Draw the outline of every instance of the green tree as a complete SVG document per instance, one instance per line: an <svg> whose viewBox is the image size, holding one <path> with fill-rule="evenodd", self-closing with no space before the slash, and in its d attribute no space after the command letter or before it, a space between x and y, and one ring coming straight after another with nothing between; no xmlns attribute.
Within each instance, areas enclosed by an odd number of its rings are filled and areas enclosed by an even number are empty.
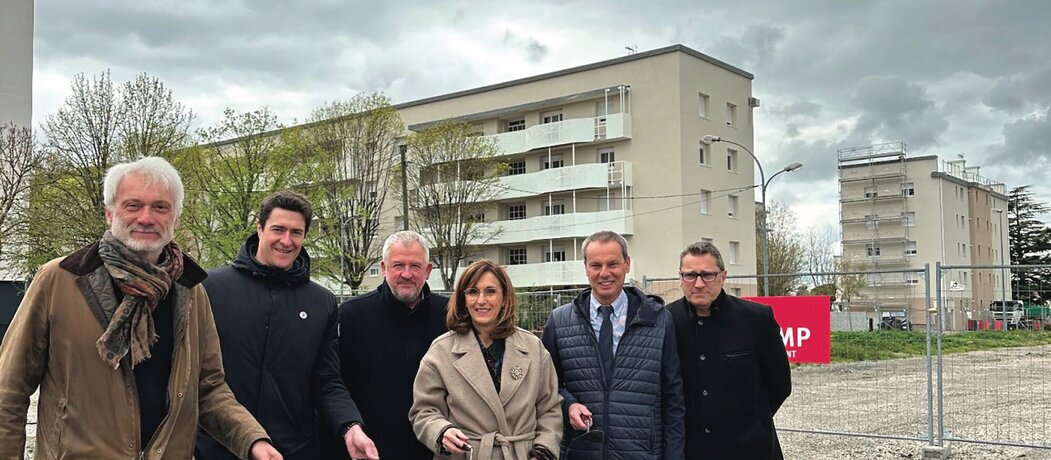
<svg viewBox="0 0 1051 460"><path fill-rule="evenodd" d="M327 166L319 168L318 199L314 204L316 232L312 249L316 262L316 273L336 279L354 289L359 289L367 270L379 260L383 238L380 234L382 212L394 179L399 157L399 139L404 129L403 123L387 97L379 93L362 93L348 100L330 103L314 111L306 135L314 148L325 158L331 159Z"/></svg>
<svg viewBox="0 0 1051 460"><path fill-rule="evenodd" d="M768 228L768 248L770 268L768 272L772 274L795 274L801 272L804 266L804 245L802 239L794 227L796 219L794 213L782 203L775 202L770 205L767 224ZM797 287L797 276L788 275L784 276L769 276L769 294L773 296L787 295L795 291ZM763 256L761 246L761 235L759 235L757 250L757 273L763 273ZM763 286L766 281L760 275L758 287L760 292L764 292ZM762 212L761 207L757 207L757 214ZM757 219L762 219L760 214Z"/></svg>
<svg viewBox="0 0 1051 460"><path fill-rule="evenodd" d="M46 140L46 160L39 174L33 178L29 191L30 224L19 247L26 252L20 258L23 272L33 273L41 263L99 239L106 228L102 189L105 172L115 164L146 155L169 157L190 142L189 127L194 115L173 99L172 93L158 79L142 74L121 85L114 85L108 71L89 79L83 74L75 75L71 85L72 93L55 113L46 117L42 125Z"/></svg>
<svg viewBox="0 0 1051 460"><path fill-rule="evenodd" d="M199 137L206 143L179 152L175 161L183 176L187 192L181 221L182 230L189 237L188 249L206 268L232 262L247 235L255 230L254 224L260 204L265 197L276 191L299 187L301 192L310 192L302 186L313 183L311 174L317 167L317 158L306 145L297 129L284 129L270 109L265 108L241 114L231 109L224 110L224 118L212 127L199 131Z"/></svg>
<svg viewBox="0 0 1051 460"><path fill-rule="evenodd" d="M1008 208L1008 219L1010 247L1009 251L1011 265L1034 265L1051 263L1051 232L1045 223L1038 220L1036 216L1051 211L1047 204L1036 200L1032 193L1030 184L1013 188L1009 193ZM1026 269L1022 270L1012 270L1012 292L1013 298L1036 303L1051 300L1051 271L1044 269Z"/></svg>
<svg viewBox="0 0 1051 460"><path fill-rule="evenodd" d="M468 124L447 121L413 134L408 139L408 155L411 172L407 175L408 200L414 211L409 225L429 239L432 245L431 258L438 269L445 287L452 287L459 264L481 245L499 235L499 227L486 224L483 218L488 202L497 198L503 190L497 186L508 165L498 160L499 150L492 139L480 135Z"/></svg>

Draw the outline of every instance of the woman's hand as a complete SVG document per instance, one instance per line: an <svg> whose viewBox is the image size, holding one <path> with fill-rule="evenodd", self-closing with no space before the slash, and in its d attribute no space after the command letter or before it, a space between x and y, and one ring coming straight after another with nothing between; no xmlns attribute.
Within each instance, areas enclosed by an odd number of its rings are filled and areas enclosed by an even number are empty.
<svg viewBox="0 0 1051 460"><path fill-rule="evenodd" d="M460 455L465 453L466 450L470 448L469 439L462 431L454 427L445 431L442 442L445 449L454 454Z"/></svg>

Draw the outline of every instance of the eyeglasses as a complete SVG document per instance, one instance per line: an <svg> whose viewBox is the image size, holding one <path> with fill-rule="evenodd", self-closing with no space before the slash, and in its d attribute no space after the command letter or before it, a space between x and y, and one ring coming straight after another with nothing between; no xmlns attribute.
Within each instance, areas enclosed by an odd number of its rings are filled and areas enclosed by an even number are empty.
<svg viewBox="0 0 1051 460"><path fill-rule="evenodd" d="M704 271L696 272L680 272L679 274L682 280L691 283L696 282L697 279L700 278L705 282L711 282L717 279L718 276L723 273L723 271L711 272Z"/></svg>
<svg viewBox="0 0 1051 460"><path fill-rule="evenodd" d="M483 290L480 290L476 288L468 288L464 290L465 296L469 298L476 298L483 293L486 298L491 299L495 298L500 295L501 291L495 288L490 287Z"/></svg>

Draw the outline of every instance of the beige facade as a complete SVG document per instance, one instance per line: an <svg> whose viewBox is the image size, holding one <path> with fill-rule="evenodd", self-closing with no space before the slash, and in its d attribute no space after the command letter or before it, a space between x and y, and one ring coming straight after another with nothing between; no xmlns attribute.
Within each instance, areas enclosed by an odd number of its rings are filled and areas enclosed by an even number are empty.
<svg viewBox="0 0 1051 460"><path fill-rule="evenodd" d="M724 252L730 274L755 274L756 253L753 178L754 164L749 155L723 143L704 145L702 137L711 134L751 147L753 140L751 74L679 45L555 72L402 104L396 107L410 132L452 118L477 124L485 135L494 137L510 167L508 175L500 180L505 192L486 209L485 223L503 229L474 256L494 259L507 267L517 287L571 287L587 285L580 246L586 237L597 230L611 229L627 237L633 262L628 280L677 276L679 251L690 242L709 238ZM400 206L391 202L389 232L399 229ZM364 279L364 286L377 286L382 280L376 268ZM733 287L748 295L755 292L754 279ZM436 271L429 281L434 289L443 287Z"/></svg>
<svg viewBox="0 0 1051 460"><path fill-rule="evenodd" d="M874 311L880 315L907 317L914 325L926 323L925 285L922 273L907 272L930 265L932 302L936 283L935 263L950 266L1001 265L1009 244L1005 230L1007 201L1003 184L993 182L980 176L977 165L968 167L963 159L939 162L938 156L907 157L904 143L890 143L840 150L839 155L842 259L850 269L889 272L866 275L866 287L859 300L851 303L854 310ZM965 328L967 320L984 318L991 301L1010 296L999 270L962 268L945 271L942 288L950 330Z"/></svg>
<svg viewBox="0 0 1051 460"><path fill-rule="evenodd" d="M34 21L34 0L5 0L0 17L0 126L10 123L29 128L32 118L33 33Z"/></svg>

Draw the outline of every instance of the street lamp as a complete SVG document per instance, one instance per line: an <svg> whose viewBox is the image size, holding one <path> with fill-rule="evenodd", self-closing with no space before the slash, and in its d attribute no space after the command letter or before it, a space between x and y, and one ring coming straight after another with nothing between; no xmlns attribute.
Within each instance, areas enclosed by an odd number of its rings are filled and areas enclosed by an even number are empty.
<svg viewBox="0 0 1051 460"><path fill-rule="evenodd" d="M766 192L769 185L775 177L783 173L798 171L804 166L798 162L794 162L786 166L767 179L764 172L762 165L758 159L748 147L734 141L722 139L721 137L712 135L706 135L702 138L705 143L725 142L736 146L742 149L750 155L756 164L760 173L761 199L763 210L760 224L761 228L761 237L763 261L763 296L769 296L769 262L767 216L768 212L766 198Z"/></svg>
<svg viewBox="0 0 1051 460"><path fill-rule="evenodd" d="M999 236L1001 249L1000 254L1001 276L1001 300L1003 301L1003 305L1006 305L1006 289L1005 284L1007 280L1006 275L1006 271L1004 261L1004 244L1005 236L1004 232L1005 228L1004 221L1004 210L1002 209L993 208L992 210L1000 215L1000 229Z"/></svg>

